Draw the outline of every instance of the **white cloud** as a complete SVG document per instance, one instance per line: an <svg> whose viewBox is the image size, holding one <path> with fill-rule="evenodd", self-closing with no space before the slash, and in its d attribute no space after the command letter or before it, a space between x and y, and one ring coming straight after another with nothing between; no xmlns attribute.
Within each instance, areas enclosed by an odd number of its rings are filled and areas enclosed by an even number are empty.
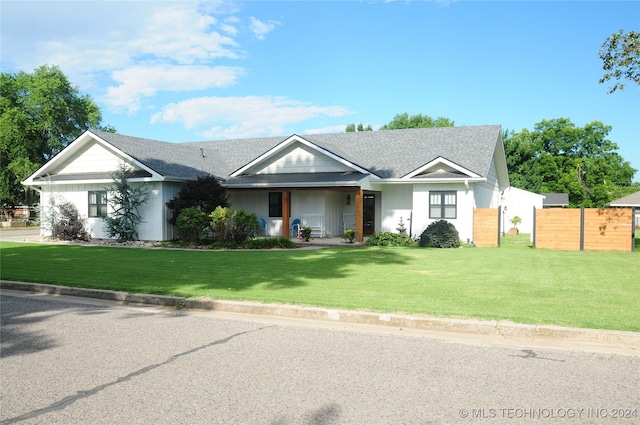
<svg viewBox="0 0 640 425"><path fill-rule="evenodd" d="M274 21L264 22L259 20L254 17L251 17L251 25L250 27L257 39L263 40L265 39L265 35L274 30L276 25L280 25L280 22Z"/></svg>
<svg viewBox="0 0 640 425"><path fill-rule="evenodd" d="M159 66L135 66L113 72L112 78L121 83L118 87L109 87L103 101L113 108L118 109L125 109L130 113L137 111L141 106L141 98L153 96L160 90L176 92L199 90L216 87L227 87L234 84L239 76L244 74L243 68L229 67L181 66L161 65Z"/></svg>
<svg viewBox="0 0 640 425"><path fill-rule="evenodd" d="M321 116L339 117L352 113L342 106L318 106L281 97L268 97L249 96L245 97L201 97L167 105L163 110L153 116L151 122L183 123L187 129L195 129L206 128L200 133L207 138L235 138L254 137L260 135L280 135L285 133L285 126Z"/></svg>

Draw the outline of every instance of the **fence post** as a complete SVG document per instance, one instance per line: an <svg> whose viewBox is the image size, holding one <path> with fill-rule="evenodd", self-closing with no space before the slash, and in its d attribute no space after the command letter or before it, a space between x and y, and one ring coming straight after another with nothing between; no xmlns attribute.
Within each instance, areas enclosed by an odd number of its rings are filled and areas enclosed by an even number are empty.
<svg viewBox="0 0 640 425"><path fill-rule="evenodd" d="M635 242L636 214L636 207L632 207L631 212L631 252L635 252Z"/></svg>
<svg viewBox="0 0 640 425"><path fill-rule="evenodd" d="M584 235L585 227L584 225L585 211L584 207L581 207L580 210L580 251L584 251Z"/></svg>
<svg viewBox="0 0 640 425"><path fill-rule="evenodd" d="M533 248L536 248L536 211L537 211L535 206L533 206L533 225L532 234L533 244Z"/></svg>
<svg viewBox="0 0 640 425"><path fill-rule="evenodd" d="M501 220L502 210L501 206L498 206L498 225L497 230L498 228L497 237L497 246L500 247L501 239L501 234L500 230L501 226Z"/></svg>

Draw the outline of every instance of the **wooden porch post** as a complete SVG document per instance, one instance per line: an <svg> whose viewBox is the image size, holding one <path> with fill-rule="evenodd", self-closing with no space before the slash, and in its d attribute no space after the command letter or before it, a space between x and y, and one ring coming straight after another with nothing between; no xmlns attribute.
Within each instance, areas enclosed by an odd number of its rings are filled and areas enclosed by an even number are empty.
<svg viewBox="0 0 640 425"><path fill-rule="evenodd" d="M364 197L362 188L358 187L356 192L355 199L355 216L356 238L358 242L363 242L363 201Z"/></svg>
<svg viewBox="0 0 640 425"><path fill-rule="evenodd" d="M289 210L290 212L290 191L286 190L282 192L282 237L289 237L290 223Z"/></svg>

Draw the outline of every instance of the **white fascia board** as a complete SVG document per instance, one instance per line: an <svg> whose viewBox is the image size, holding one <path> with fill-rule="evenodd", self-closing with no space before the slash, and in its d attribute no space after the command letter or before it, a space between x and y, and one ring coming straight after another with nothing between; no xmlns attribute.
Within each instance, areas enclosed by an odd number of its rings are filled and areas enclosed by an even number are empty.
<svg viewBox="0 0 640 425"><path fill-rule="evenodd" d="M405 178L395 179L383 179L375 183L386 184L404 184L427 183L465 183L463 184L472 183L479 183L486 182L488 179L481 177L462 177L458 178L419 178L409 179Z"/></svg>
<svg viewBox="0 0 640 425"><path fill-rule="evenodd" d="M408 174L402 177L402 179L411 179L415 176L439 164L443 164L452 168L458 171L467 175L467 179L470 178L481 178L481 176L441 156L436 158L428 163Z"/></svg>
<svg viewBox="0 0 640 425"><path fill-rule="evenodd" d="M379 179L379 177L374 174L369 170L364 169L327 150L320 147L298 135L294 134L270 150L255 159L249 163L230 174L230 177L235 177L239 176L256 165L265 161L279 152L295 143L300 143L347 166L363 174L368 174L375 179Z"/></svg>

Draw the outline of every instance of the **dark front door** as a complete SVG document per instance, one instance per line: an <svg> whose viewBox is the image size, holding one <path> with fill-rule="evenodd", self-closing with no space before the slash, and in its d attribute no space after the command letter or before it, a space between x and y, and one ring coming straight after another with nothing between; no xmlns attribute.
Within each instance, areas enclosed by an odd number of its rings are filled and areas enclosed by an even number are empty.
<svg viewBox="0 0 640 425"><path fill-rule="evenodd" d="M375 230L375 194L364 194L363 199L363 235L368 236L373 234Z"/></svg>

